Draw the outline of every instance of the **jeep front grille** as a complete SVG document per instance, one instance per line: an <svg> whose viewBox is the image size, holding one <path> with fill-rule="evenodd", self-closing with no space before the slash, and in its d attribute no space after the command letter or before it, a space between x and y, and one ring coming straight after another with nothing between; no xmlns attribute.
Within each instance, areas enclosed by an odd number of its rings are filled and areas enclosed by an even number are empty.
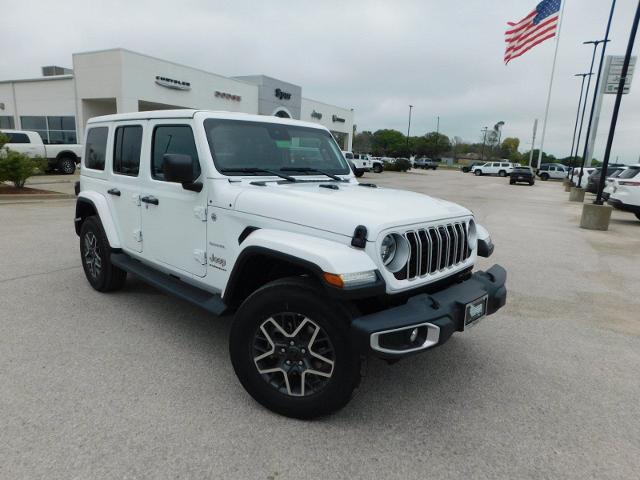
<svg viewBox="0 0 640 480"><path fill-rule="evenodd" d="M407 231L403 235L408 243L410 252L407 264L400 270L393 275L399 280L408 280L436 273L455 266L465 261L470 255L468 240L467 224L463 221L449 224Z"/></svg>

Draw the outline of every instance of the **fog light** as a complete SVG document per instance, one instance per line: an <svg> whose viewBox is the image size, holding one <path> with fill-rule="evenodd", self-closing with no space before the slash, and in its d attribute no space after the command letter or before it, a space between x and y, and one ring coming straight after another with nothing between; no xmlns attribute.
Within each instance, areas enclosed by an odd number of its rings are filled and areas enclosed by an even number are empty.
<svg viewBox="0 0 640 480"><path fill-rule="evenodd" d="M414 328L411 332L410 337L410 342L413 343L415 342L418 336L418 328Z"/></svg>

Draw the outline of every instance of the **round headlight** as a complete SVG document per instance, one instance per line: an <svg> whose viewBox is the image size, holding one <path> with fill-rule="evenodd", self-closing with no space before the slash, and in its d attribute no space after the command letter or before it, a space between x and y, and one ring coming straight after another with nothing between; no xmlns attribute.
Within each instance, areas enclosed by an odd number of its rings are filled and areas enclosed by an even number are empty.
<svg viewBox="0 0 640 480"><path fill-rule="evenodd" d="M468 228L468 245L470 250L472 250L476 248L477 242L477 231L475 222L473 219L469 221Z"/></svg>
<svg viewBox="0 0 640 480"><path fill-rule="evenodd" d="M395 273L405 267L409 256L409 245L407 239L397 233L393 233L385 236L381 244L380 251L381 260L386 268L393 273Z"/></svg>
<svg viewBox="0 0 640 480"><path fill-rule="evenodd" d="M396 253L397 246L397 242L394 235L386 235L381 244L380 254L384 265L387 266L393 259Z"/></svg>

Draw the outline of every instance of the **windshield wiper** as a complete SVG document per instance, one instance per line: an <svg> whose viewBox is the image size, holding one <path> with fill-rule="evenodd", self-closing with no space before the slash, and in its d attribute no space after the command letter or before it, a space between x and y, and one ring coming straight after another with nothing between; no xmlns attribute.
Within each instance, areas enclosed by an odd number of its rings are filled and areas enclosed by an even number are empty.
<svg viewBox="0 0 640 480"><path fill-rule="evenodd" d="M305 172L312 173L316 173L324 175L334 180L342 182L348 181L338 176L322 170L310 167L284 167L279 170L281 171L288 172L298 172L302 173Z"/></svg>
<svg viewBox="0 0 640 480"><path fill-rule="evenodd" d="M251 167L239 167L235 168L231 167L229 168L224 168L219 171L222 173L236 172L243 173L266 173L271 175L276 176L291 182L296 182L297 180L293 177L282 173L277 171L266 169Z"/></svg>

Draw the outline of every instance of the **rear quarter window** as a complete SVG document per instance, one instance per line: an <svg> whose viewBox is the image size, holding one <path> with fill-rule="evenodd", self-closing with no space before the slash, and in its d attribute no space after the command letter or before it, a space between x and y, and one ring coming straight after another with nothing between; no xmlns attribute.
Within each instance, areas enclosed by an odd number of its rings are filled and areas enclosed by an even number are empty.
<svg viewBox="0 0 640 480"><path fill-rule="evenodd" d="M23 133L6 132L2 132L10 139L8 143L15 144L26 144L30 143L30 141L28 135Z"/></svg>
<svg viewBox="0 0 640 480"><path fill-rule="evenodd" d="M91 169L100 170L104 170L106 154L108 131L108 127L95 127L88 130L85 151L85 167Z"/></svg>
<svg viewBox="0 0 640 480"><path fill-rule="evenodd" d="M623 179L628 179L633 178L639 174L640 172L640 168L631 168L624 170L618 177L618 178Z"/></svg>

